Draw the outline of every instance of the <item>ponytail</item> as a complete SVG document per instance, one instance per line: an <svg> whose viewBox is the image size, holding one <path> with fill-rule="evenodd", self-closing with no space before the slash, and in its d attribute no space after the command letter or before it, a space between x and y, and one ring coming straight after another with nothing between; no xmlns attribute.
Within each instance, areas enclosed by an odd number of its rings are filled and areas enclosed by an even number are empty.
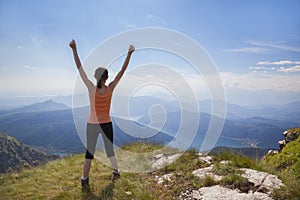
<svg viewBox="0 0 300 200"><path fill-rule="evenodd" d="M101 77L98 81L97 86L97 88L101 89L102 85L102 84L108 77L108 70L103 68L99 68L96 70L96 75L97 73L98 77L101 75Z"/></svg>

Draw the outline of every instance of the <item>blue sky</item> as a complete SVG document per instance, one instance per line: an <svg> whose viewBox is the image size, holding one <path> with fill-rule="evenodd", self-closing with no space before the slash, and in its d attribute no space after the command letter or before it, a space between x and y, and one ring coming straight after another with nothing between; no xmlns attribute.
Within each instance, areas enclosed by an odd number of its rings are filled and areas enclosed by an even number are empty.
<svg viewBox="0 0 300 200"><path fill-rule="evenodd" d="M0 98L13 98L21 96L35 96L68 95L72 94L74 82L77 74L68 44L73 37L78 43L80 56L83 61L92 49L101 42L111 36L130 29L148 27L159 27L171 29L181 32L192 38L205 48L219 69L227 94L228 101L243 104L252 104L267 103L270 98L274 100L269 103L282 103L300 99L300 2L296 0L278 1L240 1L236 0L220 1L209 0L205 1L162 0L126 1L64 1L54 0L10 1L0 0L0 7L0 74ZM264 95L259 99L254 97Z"/></svg>

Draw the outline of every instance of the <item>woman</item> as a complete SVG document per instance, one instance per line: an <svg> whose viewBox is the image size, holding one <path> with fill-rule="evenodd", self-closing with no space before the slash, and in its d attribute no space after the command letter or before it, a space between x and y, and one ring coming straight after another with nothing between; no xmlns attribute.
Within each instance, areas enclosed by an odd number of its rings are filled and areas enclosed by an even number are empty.
<svg viewBox="0 0 300 200"><path fill-rule="evenodd" d="M120 177L117 161L114 153L113 144L113 133L112 124L110 116L110 112L111 100L112 94L115 88L122 77L129 63L131 56L134 51L134 46L130 45L127 56L125 60L121 69L117 75L114 80L107 85L105 84L108 77L108 73L107 69L100 67L95 70L94 76L98 82L94 85L92 81L89 80L82 66L79 58L77 52L76 44L73 39L69 44L73 51L74 59L80 75L82 79L88 90L90 103L90 112L87 124L86 132L87 142L87 146L83 170L83 176L81 180L83 190L88 189L89 185L89 173L92 159L94 158L94 154L97 140L99 133L101 131L104 142L106 153L110 161L113 172L113 176L112 181Z"/></svg>

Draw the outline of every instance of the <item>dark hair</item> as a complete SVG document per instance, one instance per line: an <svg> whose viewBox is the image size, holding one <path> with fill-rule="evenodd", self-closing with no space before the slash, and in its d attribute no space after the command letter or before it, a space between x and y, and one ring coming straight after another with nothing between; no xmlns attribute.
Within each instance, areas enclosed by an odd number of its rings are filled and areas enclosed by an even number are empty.
<svg viewBox="0 0 300 200"><path fill-rule="evenodd" d="M104 68L100 67L98 68L97 68L95 72L95 76L97 80L97 86L100 90L102 86L102 82L106 80L108 77L108 70Z"/></svg>

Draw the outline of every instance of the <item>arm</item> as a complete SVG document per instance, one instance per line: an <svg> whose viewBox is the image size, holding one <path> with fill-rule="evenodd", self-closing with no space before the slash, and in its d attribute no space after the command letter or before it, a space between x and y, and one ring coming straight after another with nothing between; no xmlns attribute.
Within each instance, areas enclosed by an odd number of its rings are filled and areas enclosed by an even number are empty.
<svg viewBox="0 0 300 200"><path fill-rule="evenodd" d="M132 45L130 45L126 58L121 69L115 78L109 85L109 86L111 90L112 92L122 77L124 73L127 68L132 54L135 50L134 46Z"/></svg>
<svg viewBox="0 0 300 200"><path fill-rule="evenodd" d="M74 60L75 62L80 75L85 85L87 86L89 93L92 91L93 91L94 86L93 84L88 78L81 64L77 51L76 44L74 40L72 40L69 45L72 48Z"/></svg>

